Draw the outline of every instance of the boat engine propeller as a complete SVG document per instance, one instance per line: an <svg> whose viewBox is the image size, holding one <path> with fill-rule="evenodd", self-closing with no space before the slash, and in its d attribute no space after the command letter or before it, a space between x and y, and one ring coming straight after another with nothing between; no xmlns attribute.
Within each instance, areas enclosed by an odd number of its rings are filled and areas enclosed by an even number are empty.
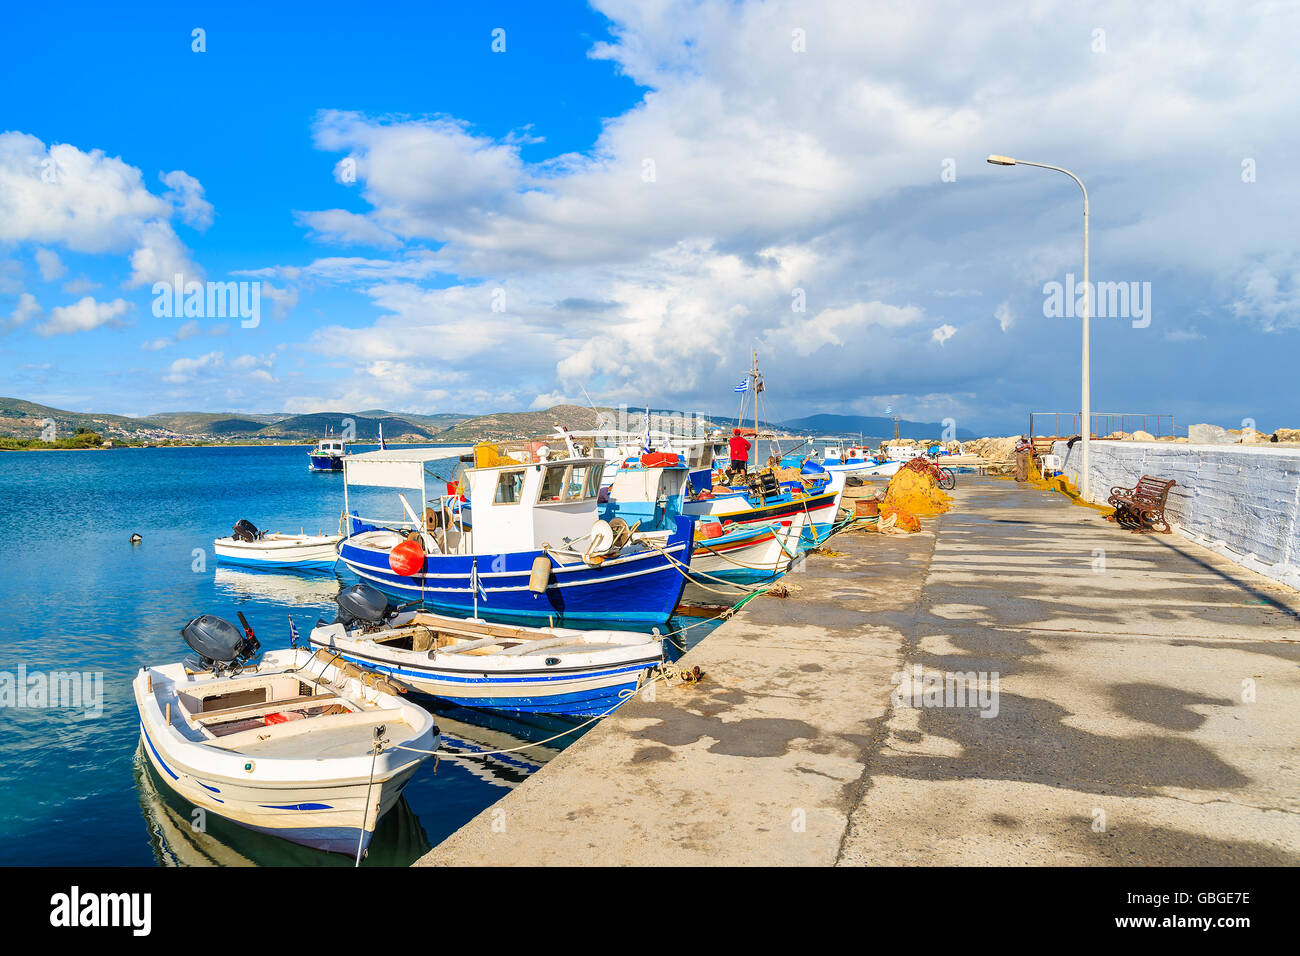
<svg viewBox="0 0 1300 956"><path fill-rule="evenodd" d="M213 615L202 615L188 622L181 630L181 635L198 657L186 661L187 666L194 663L193 670L210 670L217 676L240 669L257 656L260 650L260 644L241 611L239 617L244 627L242 631L229 622Z"/></svg>
<svg viewBox="0 0 1300 956"><path fill-rule="evenodd" d="M232 537L236 540L250 543L258 540L262 534L249 520L240 518L234 525L232 531Z"/></svg>
<svg viewBox="0 0 1300 956"><path fill-rule="evenodd" d="M384 593L369 585L363 584L355 584L343 589L335 599L339 609L335 623L342 623L346 630L358 625L363 629L372 629L382 624L391 616L388 598Z"/></svg>

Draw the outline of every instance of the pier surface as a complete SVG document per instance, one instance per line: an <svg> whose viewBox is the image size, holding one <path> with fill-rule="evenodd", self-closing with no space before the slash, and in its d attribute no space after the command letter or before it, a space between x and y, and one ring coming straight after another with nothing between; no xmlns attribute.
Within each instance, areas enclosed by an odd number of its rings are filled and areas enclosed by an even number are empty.
<svg viewBox="0 0 1300 956"><path fill-rule="evenodd" d="M1298 864L1300 856L1300 594L1173 535L1132 535L1058 495L999 480L961 477L953 510L912 536L841 533L784 580L800 589L787 598L757 597L682 659L707 673L699 686L656 688L655 699L629 703L421 859L417 865L569 865ZM996 707L904 705L897 699L919 667L922 674L997 674Z"/></svg>

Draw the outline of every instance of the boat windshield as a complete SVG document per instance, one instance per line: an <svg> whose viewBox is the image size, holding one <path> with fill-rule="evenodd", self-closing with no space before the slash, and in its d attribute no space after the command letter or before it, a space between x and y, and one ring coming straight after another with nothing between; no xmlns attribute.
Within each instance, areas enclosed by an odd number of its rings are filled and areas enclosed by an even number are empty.
<svg viewBox="0 0 1300 956"><path fill-rule="evenodd" d="M599 466L555 464L547 467L542 481L538 499L539 503L572 502L597 497L603 470Z"/></svg>
<svg viewBox="0 0 1300 956"><path fill-rule="evenodd" d="M524 478L524 469L513 469L504 471L499 474L494 499L494 504L518 504L521 500Z"/></svg>

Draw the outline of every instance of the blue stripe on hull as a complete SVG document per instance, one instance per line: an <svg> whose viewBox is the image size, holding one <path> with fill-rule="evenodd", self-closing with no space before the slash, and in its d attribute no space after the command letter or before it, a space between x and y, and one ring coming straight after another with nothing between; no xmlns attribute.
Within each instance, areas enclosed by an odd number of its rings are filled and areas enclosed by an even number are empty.
<svg viewBox="0 0 1300 956"><path fill-rule="evenodd" d="M218 555L217 559L220 564L235 566L251 569L329 571L333 569L336 563L337 559L329 561L274 561L236 558Z"/></svg>
<svg viewBox="0 0 1300 956"><path fill-rule="evenodd" d="M503 675L490 677L457 675L433 670L418 670L340 652L343 659L375 671L388 674L413 684L419 693L445 701L477 709L582 716L592 716L603 713L619 702L621 690L634 691L638 685L637 676L652 665L640 663L566 674L545 674L522 676ZM559 684L614 675L621 673L632 674L630 681L569 693L544 693L546 683ZM514 696L479 697L471 693L477 686L535 685L524 689L535 691ZM417 685L425 680L465 685L466 694L435 693Z"/></svg>

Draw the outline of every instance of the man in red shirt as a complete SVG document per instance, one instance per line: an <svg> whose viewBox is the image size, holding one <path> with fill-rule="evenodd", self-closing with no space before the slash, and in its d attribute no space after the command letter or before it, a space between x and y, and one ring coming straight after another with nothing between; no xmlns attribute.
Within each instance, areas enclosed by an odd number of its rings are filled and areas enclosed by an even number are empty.
<svg viewBox="0 0 1300 956"><path fill-rule="evenodd" d="M730 472L742 475L746 474L751 444L742 436L741 429L735 428L732 436L729 440Z"/></svg>

